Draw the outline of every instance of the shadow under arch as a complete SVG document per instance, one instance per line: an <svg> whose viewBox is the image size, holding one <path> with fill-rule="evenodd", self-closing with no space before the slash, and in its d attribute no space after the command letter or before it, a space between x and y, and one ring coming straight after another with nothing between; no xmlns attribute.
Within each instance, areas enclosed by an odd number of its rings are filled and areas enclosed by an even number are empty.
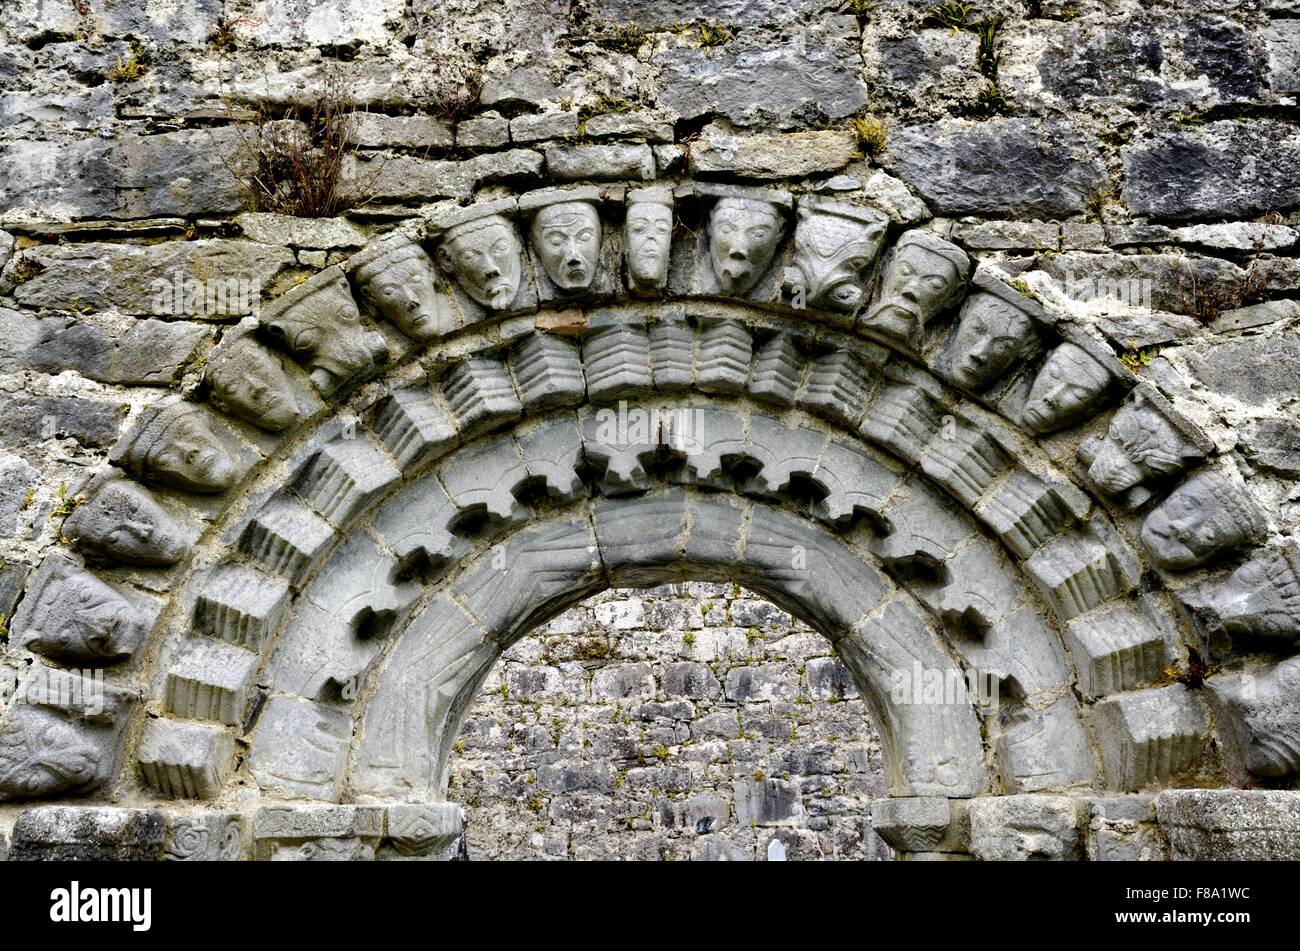
<svg viewBox="0 0 1300 951"><path fill-rule="evenodd" d="M945 673L959 669L924 610L888 580L868 556L808 521L759 502L674 487L645 496L599 499L526 528L469 562L424 602L374 673L356 716L362 725L351 756L347 786L358 799L440 801L446 794L448 752L482 681L508 645L579 601L610 587L644 587L679 580L734 581L768 598L833 641L868 705L881 738L887 778L893 795L973 796L988 789L979 718L968 697L953 703L897 703L891 696L896 671L910 672L914 665Z"/></svg>

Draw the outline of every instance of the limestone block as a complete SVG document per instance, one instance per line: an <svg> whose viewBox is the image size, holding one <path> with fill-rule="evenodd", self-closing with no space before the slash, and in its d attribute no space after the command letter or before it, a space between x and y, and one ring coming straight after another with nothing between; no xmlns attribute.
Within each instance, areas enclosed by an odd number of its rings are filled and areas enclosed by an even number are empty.
<svg viewBox="0 0 1300 951"><path fill-rule="evenodd" d="M647 181L655 178L655 161L649 145L621 144L602 145L590 144L553 144L544 148L547 170L552 179L563 181L592 180L620 180Z"/></svg>
<svg viewBox="0 0 1300 951"><path fill-rule="evenodd" d="M669 316L659 320L649 328L649 356L654 388L660 391L680 390L690 386L693 379L693 353L695 338L692 328L681 317Z"/></svg>
<svg viewBox="0 0 1300 951"><path fill-rule="evenodd" d="M976 509L976 514L994 530L1012 552L1022 559L1031 556L1075 521L1075 514L1055 487L1022 470L1016 469ZM942 445L944 440L938 440L934 446Z"/></svg>
<svg viewBox="0 0 1300 951"><path fill-rule="evenodd" d="M777 334L758 347L751 380L748 389L751 394L761 400L787 406L793 405L800 382L804 362L794 337L787 334Z"/></svg>
<svg viewBox="0 0 1300 951"><path fill-rule="evenodd" d="M706 320L701 326L694 374L697 387L705 392L718 393L737 393L743 390L748 379L752 349L751 335L741 321L726 320Z"/></svg>
<svg viewBox="0 0 1300 951"><path fill-rule="evenodd" d="M585 395L585 385L578 347L552 334L536 333L524 337L512 352L510 362L516 384L524 407L532 411L559 406L572 406L582 402Z"/></svg>
<svg viewBox="0 0 1300 951"><path fill-rule="evenodd" d="M1016 795L974 799L970 801L971 851L978 859L986 861L1023 860L1043 860L1072 861L1082 858L1080 830L1081 824L1081 806L1086 805L1086 801L1062 796Z"/></svg>
<svg viewBox="0 0 1300 951"><path fill-rule="evenodd" d="M684 495L678 491L661 496L653 496L623 500L600 500L591 505L601 559L613 584L629 585L643 579L648 583L658 583L666 573L666 568L681 562L686 530L687 507Z"/></svg>
<svg viewBox="0 0 1300 951"><path fill-rule="evenodd" d="M875 385L875 379L870 362L859 352L841 350L816 358L809 365L803 388L797 398L798 406L851 427L857 424L868 404Z"/></svg>
<svg viewBox="0 0 1300 951"><path fill-rule="evenodd" d="M1090 534L1074 532L1059 538L1040 549L1023 564L1025 569L1060 617L1067 620L1109 601L1124 596L1135 586L1137 580L1131 570L1109 546Z"/></svg>
<svg viewBox="0 0 1300 951"><path fill-rule="evenodd" d="M470 357L452 365L441 382L442 390L465 439L519 417L522 407L505 367L497 360L478 357Z"/></svg>
<svg viewBox="0 0 1300 951"><path fill-rule="evenodd" d="M26 594L10 626L11 643L62 663L95 667L109 665L129 658L140 645L158 613L158 605L142 596L106 583L93 574L81 568L69 557L56 549L47 554L29 583Z"/></svg>
<svg viewBox="0 0 1300 951"><path fill-rule="evenodd" d="M543 492L547 498L573 500L585 495L587 490L578 473L583 461L583 440L575 418L571 416L561 416L515 431L515 441L524 463L530 486Z"/></svg>
<svg viewBox="0 0 1300 951"><path fill-rule="evenodd" d="M217 796L233 768L234 738L228 731L222 728L163 719L149 719L146 724L137 753L137 757L144 780L166 797L176 799L209 799Z"/></svg>
<svg viewBox="0 0 1300 951"><path fill-rule="evenodd" d="M156 810L103 807L42 806L20 812L15 822L8 861L151 861L161 857L164 838L165 821L162 813Z"/></svg>
<svg viewBox="0 0 1300 951"><path fill-rule="evenodd" d="M261 861L352 861L373 859L385 828L385 809L377 806L332 806L299 806L265 807L259 810L253 821L254 859Z"/></svg>
<svg viewBox="0 0 1300 951"><path fill-rule="evenodd" d="M528 513L515 494L529 476L513 438L501 436L468 447L447 460L440 471L442 484L463 518L474 516L481 517L491 525L504 527L522 521Z"/></svg>
<svg viewBox="0 0 1300 951"><path fill-rule="evenodd" d="M288 603L288 585L282 580L269 578L255 570L231 563L208 572L195 581L194 631L259 653L277 628Z"/></svg>
<svg viewBox="0 0 1300 951"><path fill-rule="evenodd" d="M902 482L903 476L893 465L852 443L832 438L825 444L811 479L827 493L812 507L818 518L832 525L845 524L860 512L880 516L891 496Z"/></svg>
<svg viewBox="0 0 1300 951"><path fill-rule="evenodd" d="M605 587L595 541L585 520L574 520L531 527L516 534L497 546L455 582L451 590L489 634L507 646L532 629L562 612L568 605Z"/></svg>
<svg viewBox="0 0 1300 951"><path fill-rule="evenodd" d="M1096 775L1096 765L1077 705L1072 697L1065 696L1041 710L1018 706L1010 710L997 745L998 760L1008 789L1014 792L1036 792L1092 782Z"/></svg>
<svg viewBox="0 0 1300 951"><path fill-rule="evenodd" d="M164 707L168 712L191 719L209 720L228 725L236 725L241 722L257 670L258 658L256 654L229 644L204 638L185 640L179 647L167 674L164 692Z"/></svg>
<svg viewBox="0 0 1300 951"><path fill-rule="evenodd" d="M1120 694L1099 701L1092 709L1095 727L1108 781L1114 788L1136 791L1153 784L1173 780L1196 766L1200 762L1207 724L1198 698L1179 683L1168 686Z"/></svg>
<svg viewBox="0 0 1300 951"><path fill-rule="evenodd" d="M869 440L883 445L904 460L917 463L933 438L938 434L943 423L944 413L942 406L936 398L920 388L904 384L890 384L882 387L871 404L860 426L860 433Z"/></svg>
<svg viewBox="0 0 1300 951"><path fill-rule="evenodd" d="M691 173L707 176L714 173L724 173L748 179L783 179L817 173L839 171L856 157L856 146L851 134L836 130L809 131L772 135L737 135L726 131L716 124L710 124L688 153Z"/></svg>
<svg viewBox="0 0 1300 951"><path fill-rule="evenodd" d="M273 695L262 709L252 737L248 763L250 772L264 792L285 797L330 800L337 799L341 787L352 728L351 718L344 712L309 700Z"/></svg>
<svg viewBox="0 0 1300 951"><path fill-rule="evenodd" d="M1168 859L1168 847L1155 821L1154 797L1138 795L1101 797L1090 800L1090 817L1085 835L1088 860L1093 861L1163 861Z"/></svg>
<svg viewBox="0 0 1300 951"><path fill-rule="evenodd" d="M401 570L417 569L431 578L466 551L469 546L450 531L460 511L448 496L436 473L429 473L409 483L387 500L374 517L372 527L400 559Z"/></svg>
<svg viewBox="0 0 1300 951"><path fill-rule="evenodd" d="M742 825L755 825L761 827L792 826L800 824L803 818L803 808L797 785L785 780L771 778L763 780L745 779L737 780L732 783L737 822Z"/></svg>
<svg viewBox="0 0 1300 951"><path fill-rule="evenodd" d="M177 813L167 816L163 858L166 861L237 861L247 859L244 818L236 813L212 812L192 813Z"/></svg>
<svg viewBox="0 0 1300 951"><path fill-rule="evenodd" d="M756 414L751 417L744 454L759 463L760 469L744 488L746 492L772 498L779 497L789 489L791 481L796 475L811 478L816 471L821 457L829 438L826 434L806 427L788 427L769 416Z"/></svg>
<svg viewBox="0 0 1300 951"><path fill-rule="evenodd" d="M965 801L936 797L909 797L877 800L871 804L871 826L893 849L909 852L962 852L968 848L969 829Z"/></svg>
<svg viewBox="0 0 1300 951"><path fill-rule="evenodd" d="M335 531L326 521L297 499L287 495L277 495L268 500L251 517L239 536L238 549L266 571L285 576L293 583L299 582L317 566L335 537Z"/></svg>
<svg viewBox="0 0 1300 951"><path fill-rule="evenodd" d="M651 389L650 361L650 340L646 328L620 323L594 330L583 342L583 361L586 375L588 396L593 401L616 400L641 394Z"/></svg>
<svg viewBox="0 0 1300 951"><path fill-rule="evenodd" d="M372 501L400 478L400 472L377 445L367 437L359 434L348 438L338 438L328 443L317 452L303 469L295 484L295 491L320 515L334 526L346 527L369 506Z"/></svg>
<svg viewBox="0 0 1300 951"><path fill-rule="evenodd" d="M448 848L463 834L464 818L461 807L452 803L429 803L425 804L398 804L387 807L387 838L402 856L423 856L434 855Z"/></svg>
<svg viewBox="0 0 1300 951"><path fill-rule="evenodd" d="M116 775L124 732L139 696L131 691L104 683L102 673L91 677L33 664L18 683L16 695L0 724L0 801L86 794L112 780Z"/></svg>
<svg viewBox="0 0 1300 951"><path fill-rule="evenodd" d="M932 441L920 461L922 471L949 490L952 495L968 507L973 506L1003 473L1013 466L1009 455L990 434L972 425L958 424L942 431L939 438Z"/></svg>
<svg viewBox="0 0 1300 951"><path fill-rule="evenodd" d="M1300 803L1296 792L1276 790L1166 790L1155 796L1155 809L1161 829L1168 838L1172 860L1213 861L1293 861L1300 857Z"/></svg>
<svg viewBox="0 0 1300 951"><path fill-rule="evenodd" d="M668 417L668 431L663 442L673 450L686 453L687 460L679 480L687 484L706 485L718 488L726 488L730 481L726 471L727 465L738 460L744 455L745 441L745 417L729 408L717 407L680 407Z"/></svg>
<svg viewBox="0 0 1300 951"><path fill-rule="evenodd" d="M1160 632L1144 617L1128 605L1120 604L1072 621L1066 627L1065 642L1073 658L1081 692L1089 698L1143 687L1154 681L1166 667L1166 648Z"/></svg>
<svg viewBox="0 0 1300 951"><path fill-rule="evenodd" d="M376 693L365 712L364 731L354 758L351 783L359 793L398 800L427 800L445 784L442 772L461 719L485 675L498 658L501 648L447 595L439 595L417 616L385 664Z"/></svg>
<svg viewBox="0 0 1300 951"><path fill-rule="evenodd" d="M650 486L650 478L645 469L645 462L659 454L664 420L657 410L640 407L628 407L621 402L619 408L603 407L597 410L588 406L580 409L579 416L585 459L601 473L599 485L605 495L618 495L645 491Z"/></svg>
<svg viewBox="0 0 1300 951"><path fill-rule="evenodd" d="M442 456L459 442L455 425L442 405L426 390L416 387L397 389L378 406L372 425L374 433L403 470L417 466Z"/></svg>

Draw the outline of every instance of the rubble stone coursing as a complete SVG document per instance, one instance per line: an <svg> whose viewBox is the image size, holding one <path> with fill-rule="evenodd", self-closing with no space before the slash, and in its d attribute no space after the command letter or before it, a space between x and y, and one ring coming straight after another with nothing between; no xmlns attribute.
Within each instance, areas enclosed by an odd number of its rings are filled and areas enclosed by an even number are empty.
<svg viewBox="0 0 1300 951"><path fill-rule="evenodd" d="M467 709L512 643L608 587L710 582L741 585L802 619L832 643L871 713L886 796L871 803L873 830L905 859L1293 857L1300 853L1300 711L1294 655L1300 624L1300 337L1300 136L1294 123L1299 18L1293 3L989 3L962 24L935 23L924 4L886 0L857 15L840 3L528 2L506 15L485 4L398 2L120 4L16 0L0 25L0 605L7 635L0 673L0 849L10 857L436 858L455 853L463 819L446 771ZM373 199L333 220L258 213L238 186L255 124L319 93L334 74L366 110L342 176ZM937 701L924 687L969 676L997 683L999 705ZM476 109L449 120L446 88L467 69L483 71Z"/></svg>
<svg viewBox="0 0 1300 951"><path fill-rule="evenodd" d="M451 759L450 795L466 807L466 855L470 859L766 859L770 849L788 859L875 860L892 854L871 828L871 802L885 795L878 743L862 700L826 639L768 602L728 585L690 583L635 592L610 591L571 610L504 652L467 716Z"/></svg>

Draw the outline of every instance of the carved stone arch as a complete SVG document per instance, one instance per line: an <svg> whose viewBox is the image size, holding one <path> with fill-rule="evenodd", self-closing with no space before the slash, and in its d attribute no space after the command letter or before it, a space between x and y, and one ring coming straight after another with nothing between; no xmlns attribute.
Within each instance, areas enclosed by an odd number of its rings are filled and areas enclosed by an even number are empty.
<svg viewBox="0 0 1300 951"><path fill-rule="evenodd" d="M772 598L834 639L873 705L888 748L895 796L966 798L988 793L1151 789L1205 769L1208 721L1199 694L1160 678L1196 639L1235 631L1283 640L1296 632L1294 552L1264 548L1270 522L1202 432L1081 329L1055 318L1029 289L972 262L960 247L930 231L902 231L886 249L886 220L869 206L712 182L636 194L587 185L471 204L377 241L270 302L256 323L228 331L210 362L204 387L143 409L64 526L64 537L87 564L52 552L14 626L21 647L64 666L83 656L112 668L107 704L93 717L52 690L76 674L36 665L23 688L39 702L7 710L0 738L0 797L35 798L126 788L153 797L229 802L233 783L276 799L338 802L349 796L418 801L441 795L446 739L499 648L549 612L606 586L681 576L728 577ZM696 202L708 221L763 231L757 251L690 234L675 243L666 269L623 270L643 234L605 242L609 204L652 204L651 223L672 200ZM891 676L912 661L931 671L984 671L999 681L999 710L892 699ZM121 642L53 636L62 596L130 608ZM424 667L438 685L414 728L399 673ZM587 229L573 260L522 245L570 225ZM500 588L513 544L530 584L485 606L474 600ZM413 777L387 766L382 744L411 734ZM1261 775L1293 774L1295 743L1254 760ZM1226 582L1192 571L1250 554ZM1249 704L1221 681L1216 704ZM782 568L795 547L820 563ZM482 266L458 242L503 258ZM1200 512L1206 529L1189 541L1184 526ZM138 605L126 583L157 593Z"/></svg>

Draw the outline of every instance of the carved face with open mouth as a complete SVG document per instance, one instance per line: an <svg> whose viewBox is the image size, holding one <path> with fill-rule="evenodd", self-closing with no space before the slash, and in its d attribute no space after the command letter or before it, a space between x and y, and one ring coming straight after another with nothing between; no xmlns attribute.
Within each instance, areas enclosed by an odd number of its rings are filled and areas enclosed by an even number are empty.
<svg viewBox="0 0 1300 951"><path fill-rule="evenodd" d="M532 245L539 257L547 275L558 288L565 291L579 291L588 288L594 279L601 246L601 227L598 212L594 206L586 202L561 202L543 207L534 218L531 230Z"/></svg>
<svg viewBox="0 0 1300 951"><path fill-rule="evenodd" d="M723 291L732 294L744 294L753 288L770 266L783 233L784 223L781 213L774 204L758 200L727 197L720 199L713 208L710 219L710 252L713 268Z"/></svg>

